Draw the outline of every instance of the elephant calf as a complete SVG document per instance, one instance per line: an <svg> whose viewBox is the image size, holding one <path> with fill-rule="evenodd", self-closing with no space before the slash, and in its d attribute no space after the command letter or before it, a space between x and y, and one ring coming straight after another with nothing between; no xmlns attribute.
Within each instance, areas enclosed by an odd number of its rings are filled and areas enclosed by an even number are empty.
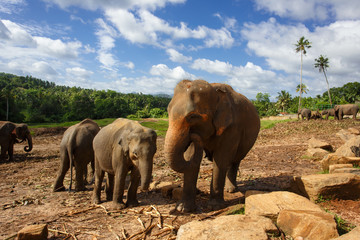
<svg viewBox="0 0 360 240"><path fill-rule="evenodd" d="M25 146L24 149L25 152L30 152L32 149L32 138L29 130L27 125L22 123L23 124L17 124L7 121L0 121L0 142L1 152L0 159L6 159L6 153L8 153L9 159L11 162L13 159L13 146L15 143L19 143L24 141L27 140L29 146Z"/></svg>
<svg viewBox="0 0 360 240"><path fill-rule="evenodd" d="M108 178L106 189L106 200L112 199L114 209L122 209L128 206L134 206L138 205L137 196L137 190L141 177L141 190L147 190L151 180L153 162L153 158L156 151L156 143L157 135L154 130L142 126L137 122L120 118L107 126L101 129L97 136L94 138L93 145L95 156L95 183L93 195L93 202L96 204L100 203L101 187L105 172L107 172ZM128 189L126 205L123 203L123 198L126 174L131 171L130 180L130 184Z"/></svg>
<svg viewBox="0 0 360 240"><path fill-rule="evenodd" d="M303 109L299 109L298 112L297 117L298 115L298 119L299 119L299 115L301 115L301 120L305 120L303 119L306 118L306 120L310 120L311 116L311 110L304 108Z"/></svg>
<svg viewBox="0 0 360 240"><path fill-rule="evenodd" d="M327 109L322 111L321 114L321 115L326 117L325 118L327 121L330 115L331 116L335 117L335 112L333 108L331 109Z"/></svg>
<svg viewBox="0 0 360 240"><path fill-rule="evenodd" d="M64 178L69 168L70 168L70 182L69 191L71 190L72 180L72 166L75 166L76 177L75 188L76 191L80 191L85 189L85 183L87 175L87 169L88 163L91 163L93 171L94 169L94 154L92 146L92 142L94 138L100 129L97 123L90 119L86 119L81 122L68 128L65 132L62 139L60 146L60 156L61 160L60 169L57 177L54 184L53 192L65 190L63 183Z"/></svg>

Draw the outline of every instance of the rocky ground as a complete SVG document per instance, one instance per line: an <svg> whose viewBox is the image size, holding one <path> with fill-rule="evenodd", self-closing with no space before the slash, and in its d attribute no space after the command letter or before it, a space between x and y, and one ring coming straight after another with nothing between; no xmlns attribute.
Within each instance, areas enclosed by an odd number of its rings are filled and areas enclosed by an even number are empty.
<svg viewBox="0 0 360 240"><path fill-rule="evenodd" d="M175 239L177 230L179 226L189 221L213 218L227 210L211 211L207 209L206 204L209 197L209 186L211 178L211 162L204 159L201 166L198 183L199 193L196 198L200 209L194 214L181 214L174 211L176 200L163 196L161 191L155 189L147 193L139 193L140 206L119 211L110 211L111 202L105 202L100 205L91 204L92 185L87 186L88 191L78 192L66 192L52 193L52 185L59 167L59 146L64 129L60 128L54 129L33 129L33 136L34 147L32 153L25 153L21 144L15 146L14 162L0 162L0 204L1 208L0 229L0 238L4 239L15 234L26 225L44 223L48 224L50 239L145 239ZM341 129L346 129L350 127L360 128L360 121L346 119L342 121L328 120L294 121L278 124L274 128L262 130L254 147L240 165L240 173L237 180L240 191L232 194L225 193L227 207L244 202L244 195L247 190L263 190L267 191L286 190L292 177L321 172L320 164L318 159L305 156L308 140L313 137L329 142L335 150L344 143L336 134ZM354 225L360 225L360 201L332 199L319 203L323 207ZM159 137L157 144L158 149L154 160L153 183L160 183L167 182L181 184L181 175L174 172L167 166L163 152L164 138ZM65 179L65 187L69 184L69 173Z"/></svg>

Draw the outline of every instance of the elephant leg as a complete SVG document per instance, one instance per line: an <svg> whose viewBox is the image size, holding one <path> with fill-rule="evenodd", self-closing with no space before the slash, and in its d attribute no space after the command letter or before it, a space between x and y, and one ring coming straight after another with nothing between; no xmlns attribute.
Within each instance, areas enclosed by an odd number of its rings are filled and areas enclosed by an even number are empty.
<svg viewBox="0 0 360 240"><path fill-rule="evenodd" d="M223 207L224 203L224 192L225 180L227 169L221 166L221 167L217 165L215 161L213 163L213 172L210 190L210 199L208 204L209 208L213 210L217 210Z"/></svg>
<svg viewBox="0 0 360 240"><path fill-rule="evenodd" d="M95 176L95 180L93 194L93 203L98 204L101 202L101 187L104 176L104 171L102 171L102 170L97 162L96 161Z"/></svg>
<svg viewBox="0 0 360 240"><path fill-rule="evenodd" d="M197 147L193 144L191 144L185 155L185 158L190 159L191 164L189 168L184 172L184 177L183 190L181 202L177 205L176 210L182 212L193 212L197 209L196 202L196 194L197 190L196 186L202 158L203 154L203 150L201 147Z"/></svg>
<svg viewBox="0 0 360 240"><path fill-rule="evenodd" d="M237 174L240 162L233 162L227 172L226 185L227 186L226 188L228 192L233 193L237 191L237 184L236 182Z"/></svg>
<svg viewBox="0 0 360 240"><path fill-rule="evenodd" d="M12 143L9 144L8 153L9 157L9 161L13 161L13 150L14 144Z"/></svg>
<svg viewBox="0 0 360 240"><path fill-rule="evenodd" d="M67 155L63 156L61 153L61 162L60 167L57 178L56 178L53 189L54 192L60 191L64 191L65 189L64 185L63 184L64 179L66 174L70 167L69 159L68 159Z"/></svg>
<svg viewBox="0 0 360 240"><path fill-rule="evenodd" d="M114 183L114 175L108 173L107 176L106 186L105 189L106 195L106 199L107 201L111 201L113 199Z"/></svg>
<svg viewBox="0 0 360 240"><path fill-rule="evenodd" d="M0 159L2 160L6 160L6 153L8 148L3 145L1 145L1 152Z"/></svg>
<svg viewBox="0 0 360 240"><path fill-rule="evenodd" d="M125 180L127 172L122 165L115 173L115 179L113 195L113 208L117 210L120 210L126 207L126 206L123 201L123 197L125 185Z"/></svg>
<svg viewBox="0 0 360 240"><path fill-rule="evenodd" d="M82 165L79 161L75 161L75 179L76 177L75 186L75 191L81 191L85 190L84 176L85 170L83 164ZM86 165L85 166L86 168Z"/></svg>
<svg viewBox="0 0 360 240"><path fill-rule="evenodd" d="M134 167L131 172L130 179L130 183L128 188L127 197L126 206L131 207L138 206L139 204L137 200L137 191L140 181L140 174L139 169Z"/></svg>

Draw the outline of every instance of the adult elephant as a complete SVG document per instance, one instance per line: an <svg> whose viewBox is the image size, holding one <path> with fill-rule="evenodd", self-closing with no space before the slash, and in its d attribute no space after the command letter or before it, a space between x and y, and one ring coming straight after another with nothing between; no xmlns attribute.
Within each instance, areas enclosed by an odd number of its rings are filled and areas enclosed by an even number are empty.
<svg viewBox="0 0 360 240"><path fill-rule="evenodd" d="M62 140L60 144L60 159L61 159L59 172L54 184L53 192L66 190L63 184L64 177L70 167L70 182L69 191L71 190L72 184L72 168L74 165L76 174L75 191L81 191L85 189L85 184L87 176L87 167L90 162L94 172L94 153L92 145L92 141L100 129L97 123L90 119L85 119L79 123L72 126L67 129L64 134Z"/></svg>
<svg viewBox="0 0 360 240"><path fill-rule="evenodd" d="M334 116L335 118L335 111L332 107L332 109L327 109L322 111L321 114L323 116L325 116L325 119L328 120L329 116Z"/></svg>
<svg viewBox="0 0 360 240"><path fill-rule="evenodd" d="M119 118L112 123L101 129L97 136L94 138L93 145L95 156L95 182L93 196L93 202L96 204L100 203L101 187L105 172L107 172L107 177L106 196L107 200L113 200L113 209L122 209L128 206L134 206L138 205L137 196L137 189L141 179L141 190L148 190L152 175L153 159L156 149L156 143L157 135L154 130L142 126L137 122L126 119ZM130 178L130 183L127 194L127 200L125 205L123 199L125 184L125 179L129 171L131 171Z"/></svg>
<svg viewBox="0 0 360 240"><path fill-rule="evenodd" d="M342 120L344 115L352 115L354 120L355 118L356 120L356 116L359 110L359 106L356 104L346 104L344 105L335 105L334 109L336 118L340 120Z"/></svg>
<svg viewBox="0 0 360 240"><path fill-rule="evenodd" d="M17 124L7 121L0 121L0 140L1 152L0 159L6 159L6 153L8 153L8 158L11 162L13 159L13 147L15 143L19 143L24 141L26 140L29 146L25 146L24 149L25 152L29 152L31 151L33 147L32 138L28 127L27 124L21 123L22 124Z"/></svg>
<svg viewBox="0 0 360 240"><path fill-rule="evenodd" d="M173 97L168 107L169 119L169 126L165 140L165 150L167 162L173 170L184 174L183 192L181 201L177 206L177 210L183 212L191 212L196 210L196 202L195 204L197 178L204 149L208 159L213 161L213 171L210 192L209 208L220 208L224 202L224 193L225 179L229 192L234 192L236 188L236 177L240 162L244 158L255 143L260 127L260 120L254 105L244 96L234 91L230 85L215 83L210 84L203 80L182 80L175 88Z"/></svg>
<svg viewBox="0 0 360 240"><path fill-rule="evenodd" d="M306 120L310 120L311 116L311 110L304 108L303 109L299 109L298 112L297 116L299 120L299 115L301 116L301 120L304 120L306 117Z"/></svg>

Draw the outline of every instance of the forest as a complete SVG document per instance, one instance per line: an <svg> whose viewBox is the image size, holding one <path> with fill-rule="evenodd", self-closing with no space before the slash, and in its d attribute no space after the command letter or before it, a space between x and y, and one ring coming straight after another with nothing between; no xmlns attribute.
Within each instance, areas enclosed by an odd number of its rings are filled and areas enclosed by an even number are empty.
<svg viewBox="0 0 360 240"><path fill-rule="evenodd" d="M0 73L0 119L15 122L37 123L75 121L81 120L85 118L100 119L107 118L130 117L145 118L149 117L158 118L167 117L167 106L171 99L171 96L163 95L150 95L138 93L132 93L126 94L117 92L110 90L103 90L85 89L78 87L59 86L52 82L46 81L29 76L18 76L6 73ZM252 100L257 109L260 116L272 116L283 112L290 113L296 113L298 108L299 96L293 97L286 91L281 91L276 98L276 102L270 100L271 96L267 93L258 93L255 99ZM343 87L333 88L330 89L333 104L339 104L354 103L360 100L360 82L346 83ZM319 109L330 108L329 100L327 90L321 95L314 97L302 97L302 106L314 110Z"/></svg>

